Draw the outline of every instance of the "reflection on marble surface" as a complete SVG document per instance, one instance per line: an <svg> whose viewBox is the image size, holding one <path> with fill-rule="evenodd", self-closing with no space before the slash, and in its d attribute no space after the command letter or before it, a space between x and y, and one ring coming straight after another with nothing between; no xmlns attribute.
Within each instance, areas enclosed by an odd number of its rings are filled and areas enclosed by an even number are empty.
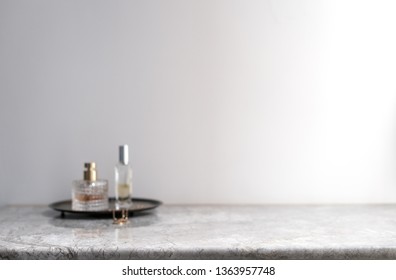
<svg viewBox="0 0 396 280"><path fill-rule="evenodd" d="M68 214L64 219L56 212L43 207L5 207L0 210L0 259L396 259L396 205L314 206L174 206L164 205L154 211L132 217L127 225L121 226L112 224L111 218L93 219Z"/></svg>

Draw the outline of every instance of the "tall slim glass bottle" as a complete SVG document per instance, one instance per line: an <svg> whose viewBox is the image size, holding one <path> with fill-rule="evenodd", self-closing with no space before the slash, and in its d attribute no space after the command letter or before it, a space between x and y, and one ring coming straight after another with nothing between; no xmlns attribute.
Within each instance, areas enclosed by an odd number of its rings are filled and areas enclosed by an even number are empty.
<svg viewBox="0 0 396 280"><path fill-rule="evenodd" d="M130 207L132 202L131 197L132 199L132 169L129 163L129 158L128 145L120 145L119 148L119 160L115 167L115 184L116 206L117 209L125 209Z"/></svg>

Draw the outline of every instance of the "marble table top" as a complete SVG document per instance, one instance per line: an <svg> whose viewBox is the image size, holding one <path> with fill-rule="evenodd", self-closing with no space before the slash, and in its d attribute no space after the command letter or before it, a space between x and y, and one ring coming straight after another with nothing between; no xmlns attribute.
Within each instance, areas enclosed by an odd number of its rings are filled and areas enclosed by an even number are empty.
<svg viewBox="0 0 396 280"><path fill-rule="evenodd" d="M0 259L396 259L396 205L314 205L302 206L272 205L250 206L221 206L163 205L155 210L132 217L126 226L113 225L110 218L95 219L68 214L62 219L59 213L44 206L9 206L0 208Z"/></svg>

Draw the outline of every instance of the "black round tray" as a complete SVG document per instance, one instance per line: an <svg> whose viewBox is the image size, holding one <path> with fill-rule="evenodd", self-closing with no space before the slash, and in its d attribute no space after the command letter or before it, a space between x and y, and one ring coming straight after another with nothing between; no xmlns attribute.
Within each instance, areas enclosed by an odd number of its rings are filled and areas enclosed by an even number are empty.
<svg viewBox="0 0 396 280"><path fill-rule="evenodd" d="M114 210L116 214L117 213L121 213L121 210L115 210L115 198L109 198L109 209L97 211L80 211L72 209L72 201L70 200L61 201L50 204L49 207L56 211L60 211L63 217L64 213L83 214L93 216L100 216L112 214ZM129 209L128 208L128 213L131 214L138 212L154 209L155 208L162 204L162 202L157 200L140 198L133 198L132 203Z"/></svg>

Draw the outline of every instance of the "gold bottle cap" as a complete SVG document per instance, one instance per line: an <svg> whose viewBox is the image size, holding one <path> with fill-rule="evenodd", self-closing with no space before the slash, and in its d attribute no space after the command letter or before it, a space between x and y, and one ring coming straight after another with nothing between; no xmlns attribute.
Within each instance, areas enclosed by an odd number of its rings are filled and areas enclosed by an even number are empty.
<svg viewBox="0 0 396 280"><path fill-rule="evenodd" d="M96 166L95 162L90 162L88 163L84 163L84 180L91 181L96 181L97 175L96 170Z"/></svg>

